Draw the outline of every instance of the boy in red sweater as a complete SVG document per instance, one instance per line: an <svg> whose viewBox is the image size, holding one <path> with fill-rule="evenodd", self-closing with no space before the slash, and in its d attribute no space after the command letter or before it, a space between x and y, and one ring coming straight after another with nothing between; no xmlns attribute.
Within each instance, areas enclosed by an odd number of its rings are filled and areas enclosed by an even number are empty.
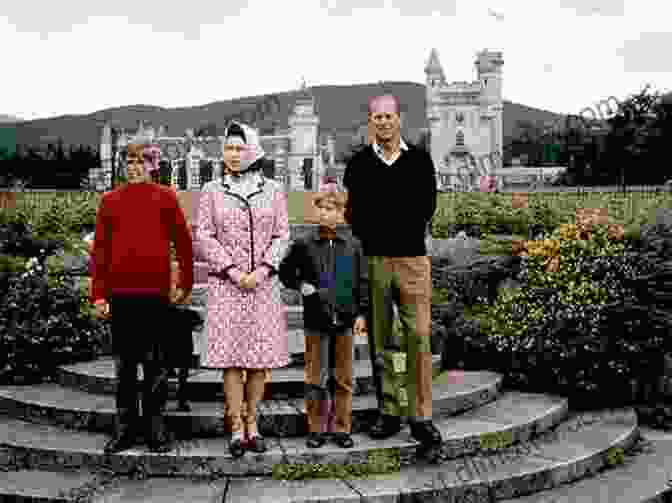
<svg viewBox="0 0 672 503"><path fill-rule="evenodd" d="M134 445L140 422L137 382L137 364L143 364L142 414L145 425L145 439L152 451L166 452L170 443L161 415L167 369L163 360L161 338L171 336L168 313L171 300L171 278L170 241L175 242L181 273L179 286L172 301L180 303L189 296L193 287L193 258L192 241L185 217L179 205L175 192L169 188L151 182L151 174L157 169L160 151L157 145L130 144L127 153L128 183L103 195L97 213L93 258L91 300L96 306L98 317L111 319L113 353L117 358L117 384L116 402L118 413L117 432L104 448L106 453L120 452Z"/></svg>

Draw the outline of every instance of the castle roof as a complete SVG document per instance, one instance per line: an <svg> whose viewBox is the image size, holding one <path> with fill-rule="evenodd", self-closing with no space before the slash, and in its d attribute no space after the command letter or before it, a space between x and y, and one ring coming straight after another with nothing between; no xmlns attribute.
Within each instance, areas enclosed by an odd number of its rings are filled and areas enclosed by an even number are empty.
<svg viewBox="0 0 672 503"><path fill-rule="evenodd" d="M429 59L426 65L425 69L425 73L430 74L430 73L439 74L443 75L443 70L438 57L438 51L434 48L432 48Z"/></svg>

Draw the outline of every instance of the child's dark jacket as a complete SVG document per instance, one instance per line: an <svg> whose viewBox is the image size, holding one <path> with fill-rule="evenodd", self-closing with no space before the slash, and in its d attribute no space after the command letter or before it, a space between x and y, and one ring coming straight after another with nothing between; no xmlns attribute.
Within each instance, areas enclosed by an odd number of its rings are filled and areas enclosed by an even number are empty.
<svg viewBox="0 0 672 503"><path fill-rule="evenodd" d="M300 290L302 282L310 283L318 290L314 293L303 297L304 313L304 327L308 329L326 331L324 330L351 328L357 315L366 317L368 310L368 264L363 254L361 244L348 230L338 228L333 239L327 239L319 229L302 239L295 241L280 265L279 272L279 279L285 287L295 290Z"/></svg>

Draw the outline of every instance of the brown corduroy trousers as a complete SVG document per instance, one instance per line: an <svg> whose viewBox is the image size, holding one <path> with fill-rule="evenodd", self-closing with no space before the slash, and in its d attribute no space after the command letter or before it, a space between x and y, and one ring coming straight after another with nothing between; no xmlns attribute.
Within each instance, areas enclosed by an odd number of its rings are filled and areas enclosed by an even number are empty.
<svg viewBox="0 0 672 503"><path fill-rule="evenodd" d="M306 412L308 424L308 431L316 433L325 432L351 433L352 419L353 373L353 339L352 328L346 330L334 331L329 334L305 328L305 371L306 393ZM334 394L332 397L328 388L328 381L331 376L335 379ZM331 344L330 338L333 338L334 356L334 367L331 366L329 355Z"/></svg>

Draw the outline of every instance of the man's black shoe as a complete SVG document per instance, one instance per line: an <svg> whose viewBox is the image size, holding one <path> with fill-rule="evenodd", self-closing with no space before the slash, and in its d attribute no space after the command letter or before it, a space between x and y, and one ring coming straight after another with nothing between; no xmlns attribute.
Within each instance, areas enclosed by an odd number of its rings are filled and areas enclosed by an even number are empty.
<svg viewBox="0 0 672 503"><path fill-rule="evenodd" d="M169 452L172 448L173 436L167 433L162 435L151 438L148 443L149 451L157 453L164 453Z"/></svg>
<svg viewBox="0 0 672 503"><path fill-rule="evenodd" d="M411 436L425 446L440 446L442 443L442 439L440 431L435 426L431 420L411 422L410 423Z"/></svg>
<svg viewBox="0 0 672 503"><path fill-rule="evenodd" d="M401 430L401 422L399 417L383 414L381 414L373 425L370 430L370 437L374 439L383 439L388 438L400 432Z"/></svg>
<svg viewBox="0 0 672 503"><path fill-rule="evenodd" d="M185 401L180 401L177 408L177 411L188 413L186 412L191 412L191 408L189 404Z"/></svg>
<svg viewBox="0 0 672 503"><path fill-rule="evenodd" d="M104 447L104 454L113 454L119 452L124 451L136 445L136 440L135 435L129 432L125 432L121 434L116 434L108 441Z"/></svg>

